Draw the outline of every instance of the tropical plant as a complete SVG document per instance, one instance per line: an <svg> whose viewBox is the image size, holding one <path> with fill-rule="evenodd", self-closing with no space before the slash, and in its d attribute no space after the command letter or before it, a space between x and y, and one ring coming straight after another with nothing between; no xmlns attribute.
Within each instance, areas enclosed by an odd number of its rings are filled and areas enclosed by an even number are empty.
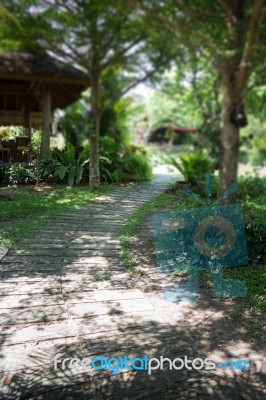
<svg viewBox="0 0 266 400"><path fill-rule="evenodd" d="M173 158L171 158L171 164L177 168L180 173L184 176L185 180L193 183L197 183L203 180L206 173L212 172L214 169L213 163L211 159L207 154L198 151L194 153L186 153L179 156L180 162Z"/></svg>
<svg viewBox="0 0 266 400"><path fill-rule="evenodd" d="M21 32L22 28L22 27L18 19L10 12L5 8L1 6L0 7L0 20L7 21L12 21Z"/></svg>
<svg viewBox="0 0 266 400"><path fill-rule="evenodd" d="M0 139L5 139L9 138L9 132L8 128L4 127L0 127Z"/></svg>
<svg viewBox="0 0 266 400"><path fill-rule="evenodd" d="M101 156L100 158L99 156L100 168L100 174L101 180L104 180L105 182L109 181L113 181L113 178L111 170L112 166L112 161L107 157Z"/></svg>
<svg viewBox="0 0 266 400"><path fill-rule="evenodd" d="M68 173L68 185L72 187L74 183L78 184L81 180L83 176L84 167L89 161L89 145L85 146L78 156L76 153L76 149L71 143L67 143L66 149L62 152L58 152L58 156L59 164L56 168L56 172L62 181Z"/></svg>
<svg viewBox="0 0 266 400"><path fill-rule="evenodd" d="M13 164L6 170L5 175L4 181L7 183L14 184L27 184L36 183L36 176L34 167L25 166L22 164Z"/></svg>
<svg viewBox="0 0 266 400"><path fill-rule="evenodd" d="M122 165L122 169L124 173L125 180L139 181L150 180L152 179L152 170L150 165L146 156L137 151L131 151L130 153L126 153L122 159L121 160Z"/></svg>

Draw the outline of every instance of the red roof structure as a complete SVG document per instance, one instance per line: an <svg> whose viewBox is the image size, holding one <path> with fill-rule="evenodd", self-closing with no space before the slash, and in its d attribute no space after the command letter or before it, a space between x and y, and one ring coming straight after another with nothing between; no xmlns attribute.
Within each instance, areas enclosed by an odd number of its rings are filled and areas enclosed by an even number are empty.
<svg viewBox="0 0 266 400"><path fill-rule="evenodd" d="M174 144L181 144L184 138L183 134L194 133L198 132L196 128L188 127L183 127L175 125L163 125L165 126L160 126L151 130L150 134L148 136L148 143L164 143L171 142Z"/></svg>

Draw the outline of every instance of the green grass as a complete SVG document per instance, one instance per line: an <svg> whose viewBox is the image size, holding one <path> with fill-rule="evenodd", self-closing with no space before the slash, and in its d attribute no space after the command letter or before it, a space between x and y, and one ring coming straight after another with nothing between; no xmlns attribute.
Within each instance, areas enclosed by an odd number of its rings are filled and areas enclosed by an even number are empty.
<svg viewBox="0 0 266 400"><path fill-rule="evenodd" d="M237 300L243 305L247 305L253 309L260 312L266 312L266 295L265 291L266 283L266 260L265 256L266 228L266 196L263 191L266 181L263 179L252 183L250 180L245 186L245 181L242 180L240 186L240 192L238 196L238 202L241 201L244 211L244 215L250 263L247 267L230 268L226 269L224 274L225 278L237 279L246 284L248 292L247 298ZM131 248L132 239L137 235L138 231L143 224L143 220L155 212L169 210L173 211L188 208L198 207L204 205L199 203L194 199L185 196L181 191L176 194L162 194L138 209L129 219L125 225L121 235L122 257L125 268L132 273L137 273L137 266ZM213 285L210 271L202 271L199 276L209 286ZM214 200L211 204L215 204Z"/></svg>
<svg viewBox="0 0 266 400"><path fill-rule="evenodd" d="M142 206L128 219L121 232L120 241L122 249L122 258L123 264L127 271L131 273L137 273L136 264L131 249L131 244L132 238L134 238L143 222L143 219L147 217L150 214L164 207L169 206L173 200L173 196L169 194L163 194L156 197L149 202Z"/></svg>
<svg viewBox="0 0 266 400"><path fill-rule="evenodd" d="M91 201L99 195L107 192L112 189L112 185L103 185L98 191L89 191L88 187L60 187L45 189L38 191L36 186L29 186L19 187L12 189L16 194L15 200L11 201L0 201L0 245L10 248L16 247L18 242L44 223L50 218L61 213L74 206L81 206Z"/></svg>

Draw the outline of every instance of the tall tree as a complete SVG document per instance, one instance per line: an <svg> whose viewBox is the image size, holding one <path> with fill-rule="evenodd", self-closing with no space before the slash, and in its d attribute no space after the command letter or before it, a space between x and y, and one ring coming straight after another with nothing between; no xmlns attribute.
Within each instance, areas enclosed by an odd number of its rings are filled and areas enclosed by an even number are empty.
<svg viewBox="0 0 266 400"><path fill-rule="evenodd" d="M253 70L260 61L260 52L263 42L261 33L264 27L263 23L265 0L197 0L190 2L183 0L167 0L160 2L141 0L126 0L128 4L137 8L151 18L161 22L162 26L176 34L183 45L193 49L197 48L202 51L206 49L210 52L213 65L220 75L223 93L223 99L221 121L221 138L220 177L224 188L228 188L237 178L239 151L239 138L240 128L245 122L245 116L243 116L243 104L248 81Z"/></svg>
<svg viewBox="0 0 266 400"><path fill-rule="evenodd" d="M154 52L152 63L143 58L143 50L147 36L147 29L143 24L140 14L127 5L121 0L73 0L69 1L61 0L40 0L37 5L35 0L21 0L19 6L15 0L10 0L9 4L10 10L16 13L28 28L26 33L21 36L21 43L26 50L34 48L36 44L62 58L83 68L89 74L91 90L89 123L91 127L90 142L90 188L96 188L100 183L99 169L99 139L101 107L100 103L101 95L101 80L104 73L107 69L116 65L124 67L132 76L132 69L136 70L135 63L139 66L142 62L142 70L131 82L128 86L121 91L120 96L136 84L148 78L159 68L164 64L164 58L160 51Z"/></svg>

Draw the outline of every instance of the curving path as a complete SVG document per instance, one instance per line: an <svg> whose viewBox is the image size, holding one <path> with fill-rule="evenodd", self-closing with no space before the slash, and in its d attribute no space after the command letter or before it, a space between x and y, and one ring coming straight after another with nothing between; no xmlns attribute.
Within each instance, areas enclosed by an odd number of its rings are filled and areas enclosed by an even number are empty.
<svg viewBox="0 0 266 400"><path fill-rule="evenodd" d="M70 357L83 358L103 355L107 357L122 357L126 355L130 358L147 355L176 355L178 335L166 325L140 290L134 288L131 279L121 264L120 257L119 233L123 224L133 211L156 195L164 191L173 177L161 175L150 183L130 185L118 188L110 194L102 196L87 206L73 209L48 222L30 237L23 240L24 250L9 251L0 264L1 284L0 318L1 340L0 367L2 371L0 399L47 399L51 400L90 399L161 399L165 391L185 380L184 374L169 371L160 378L161 370L150 376L144 371L123 371L117 375L113 375L108 371L59 369L54 371L53 358L61 352L61 358ZM183 353L179 346L178 352Z"/></svg>

